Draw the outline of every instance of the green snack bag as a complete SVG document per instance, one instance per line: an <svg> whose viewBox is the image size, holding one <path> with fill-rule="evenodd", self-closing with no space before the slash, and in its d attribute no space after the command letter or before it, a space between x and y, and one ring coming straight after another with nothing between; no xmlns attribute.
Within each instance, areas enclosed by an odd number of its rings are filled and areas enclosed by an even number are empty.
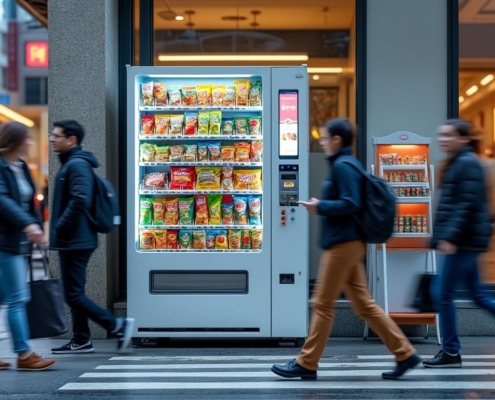
<svg viewBox="0 0 495 400"><path fill-rule="evenodd" d="M165 212L165 205L163 200L155 199L152 201L153 213L153 225L162 225L164 224Z"/></svg>
<svg viewBox="0 0 495 400"><path fill-rule="evenodd" d="M182 249L191 249L192 247L192 231L190 230L180 230L178 234L179 248Z"/></svg>
<svg viewBox="0 0 495 400"><path fill-rule="evenodd" d="M208 203L209 221L209 225L220 225L222 220L221 215L222 194L211 194L209 195L208 196Z"/></svg>
<svg viewBox="0 0 495 400"><path fill-rule="evenodd" d="M179 220L180 225L194 225L194 196L189 198L179 198Z"/></svg>
<svg viewBox="0 0 495 400"><path fill-rule="evenodd" d="M261 135L261 116L257 116L255 117L250 117L248 118L249 132L250 135Z"/></svg>
<svg viewBox="0 0 495 400"><path fill-rule="evenodd" d="M233 134L234 120L235 119L223 119L222 122L222 134L225 135L231 135Z"/></svg>
<svg viewBox="0 0 495 400"><path fill-rule="evenodd" d="M222 116L222 112L220 111L212 111L210 114L210 123L209 134L212 135L220 135L221 129Z"/></svg>
<svg viewBox="0 0 495 400"><path fill-rule="evenodd" d="M153 144L148 143L144 143L140 145L140 161L143 162L151 162L155 161L156 146Z"/></svg>
<svg viewBox="0 0 495 400"><path fill-rule="evenodd" d="M245 117L237 117L233 120L235 120L236 134L239 135L244 135L248 134L248 119Z"/></svg>
<svg viewBox="0 0 495 400"><path fill-rule="evenodd" d="M152 199L148 198L141 198L140 201L140 225L151 225L152 223Z"/></svg>
<svg viewBox="0 0 495 400"><path fill-rule="evenodd" d="M261 81L256 81L251 83L250 92L249 94L250 106L261 106L262 83Z"/></svg>
<svg viewBox="0 0 495 400"><path fill-rule="evenodd" d="M241 245L242 249L251 249L251 234L250 230L244 230L246 229L242 230L242 236Z"/></svg>
<svg viewBox="0 0 495 400"><path fill-rule="evenodd" d="M209 131L210 117L210 113L208 112L199 112L198 123L198 135L208 135Z"/></svg>

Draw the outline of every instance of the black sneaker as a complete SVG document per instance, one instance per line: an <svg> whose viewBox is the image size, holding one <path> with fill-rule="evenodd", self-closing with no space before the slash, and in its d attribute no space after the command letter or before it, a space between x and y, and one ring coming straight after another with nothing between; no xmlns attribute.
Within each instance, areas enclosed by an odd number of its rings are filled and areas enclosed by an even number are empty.
<svg viewBox="0 0 495 400"><path fill-rule="evenodd" d="M282 377L287 378L300 378L303 380L317 380L317 371L310 370L305 368L301 366L297 363L296 358L290 362L284 365L280 364L273 364L271 371L276 374Z"/></svg>
<svg viewBox="0 0 495 400"><path fill-rule="evenodd" d="M423 366L427 368L462 368L462 359L459 353L457 356L451 356L442 350L432 359L423 361Z"/></svg>
<svg viewBox="0 0 495 400"><path fill-rule="evenodd" d="M68 343L60 347L51 349L51 352L55 354L70 354L85 353L89 353L94 351L94 348L91 341L89 341L83 345L79 345L74 342L74 340L72 340Z"/></svg>
<svg viewBox="0 0 495 400"><path fill-rule="evenodd" d="M414 368L421 362L421 358L416 354L414 354L407 359L396 363L396 367L394 370L385 372L381 375L383 379L389 379L394 380L398 379L403 375L410 370Z"/></svg>
<svg viewBox="0 0 495 400"><path fill-rule="evenodd" d="M125 318L120 329L114 334L118 339L117 351L121 351L127 348L131 342L134 323L134 318Z"/></svg>

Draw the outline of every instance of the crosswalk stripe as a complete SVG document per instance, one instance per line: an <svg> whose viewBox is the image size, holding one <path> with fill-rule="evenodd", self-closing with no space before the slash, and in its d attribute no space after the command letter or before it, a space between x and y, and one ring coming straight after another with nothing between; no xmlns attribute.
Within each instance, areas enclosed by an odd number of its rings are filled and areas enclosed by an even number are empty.
<svg viewBox="0 0 495 400"><path fill-rule="evenodd" d="M377 359L375 360L386 359L392 359L396 358L392 355L358 355L357 358L363 360L372 360ZM462 359L495 359L495 355L463 355L461 354ZM435 357L432 355L428 356L424 355L420 355L424 358L430 358Z"/></svg>

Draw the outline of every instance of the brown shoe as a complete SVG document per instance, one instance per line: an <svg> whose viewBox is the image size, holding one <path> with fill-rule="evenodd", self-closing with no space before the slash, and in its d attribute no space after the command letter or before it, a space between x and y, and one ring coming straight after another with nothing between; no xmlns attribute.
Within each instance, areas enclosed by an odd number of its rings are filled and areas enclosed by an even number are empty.
<svg viewBox="0 0 495 400"><path fill-rule="evenodd" d="M8 363L2 362L0 359L0 370L5 370L9 368L10 366L10 364Z"/></svg>
<svg viewBox="0 0 495 400"><path fill-rule="evenodd" d="M44 359L35 353L33 352L27 359L23 360L18 358L17 363L17 369L24 371L40 371L45 370L52 366L52 365L56 363L56 360L50 359Z"/></svg>

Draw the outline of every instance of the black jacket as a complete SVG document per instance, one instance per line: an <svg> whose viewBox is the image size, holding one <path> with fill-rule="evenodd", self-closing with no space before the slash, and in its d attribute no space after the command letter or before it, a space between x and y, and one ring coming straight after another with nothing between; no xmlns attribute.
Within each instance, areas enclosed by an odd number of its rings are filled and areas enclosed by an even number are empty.
<svg viewBox="0 0 495 400"><path fill-rule="evenodd" d="M447 241L453 243L459 248L483 251L487 249L492 232L491 224L488 209L486 189L484 182L483 171L480 163L474 154L474 150L469 146L465 146L452 160L445 172L441 186L441 192L433 229L433 235L430 246L435 249L440 241Z"/></svg>
<svg viewBox="0 0 495 400"><path fill-rule="evenodd" d="M97 235L88 217L93 203L94 193L94 173L92 169L100 166L92 153L84 151L79 146L59 155L62 165L56 177L52 206L50 233L50 249L59 251L68 250L94 249L98 247Z"/></svg>
<svg viewBox="0 0 495 400"><path fill-rule="evenodd" d="M33 196L29 203L29 212L23 210L17 181L13 171L9 167L7 162L0 156L0 250L6 252L16 254L21 254L20 244L24 228L29 225L35 223L42 226L36 211L34 201L35 187L28 168L25 162L21 161L23 170L27 181L30 185L33 191Z"/></svg>
<svg viewBox="0 0 495 400"><path fill-rule="evenodd" d="M327 249L334 245L347 242L363 239L358 223L356 222L356 218L361 208L362 202L362 175L352 166L342 161L350 161L355 165L362 169L361 165L353 155L350 147L344 147L337 153L329 158L331 169L328 179L324 182L323 195L323 199L320 200L317 211L321 218L322 230L320 243L322 248Z"/></svg>

